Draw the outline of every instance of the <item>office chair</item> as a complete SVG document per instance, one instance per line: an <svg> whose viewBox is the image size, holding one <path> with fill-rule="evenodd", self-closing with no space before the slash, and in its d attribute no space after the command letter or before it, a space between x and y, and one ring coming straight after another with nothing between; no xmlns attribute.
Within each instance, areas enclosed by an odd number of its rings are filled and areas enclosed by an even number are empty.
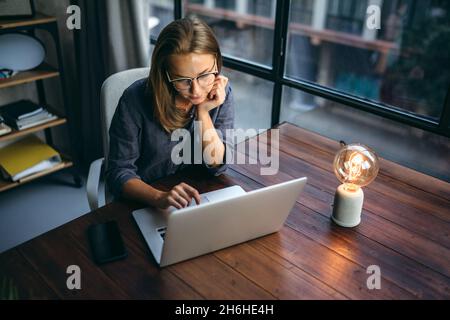
<svg viewBox="0 0 450 320"><path fill-rule="evenodd" d="M93 161L90 166L86 187L88 201L91 212L99 207L99 188L102 177L102 167L106 166L109 148L109 130L111 122L119 100L125 89L129 87L134 81L147 77L149 73L150 68L146 67L127 70L112 75L105 80L102 86L100 100L101 126L103 148L105 157ZM106 205L112 201L112 196L107 187L105 187L104 199Z"/></svg>

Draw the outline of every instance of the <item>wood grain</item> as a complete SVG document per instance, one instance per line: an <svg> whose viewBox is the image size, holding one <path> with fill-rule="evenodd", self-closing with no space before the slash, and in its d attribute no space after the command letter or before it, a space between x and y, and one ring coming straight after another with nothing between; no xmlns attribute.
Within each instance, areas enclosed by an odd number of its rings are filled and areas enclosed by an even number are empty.
<svg viewBox="0 0 450 320"><path fill-rule="evenodd" d="M226 174L216 177L207 175L204 170L196 167L154 182L153 186L166 190L183 180L203 192L238 184L248 191L304 176L308 176L308 183L293 208L282 231L164 268L158 268L131 214L135 210L143 205L124 201L111 203L0 255L0 275L12 278L26 298L71 299L90 298L127 299L131 298L152 299L450 299L450 293L450 209L449 184L382 159L380 173L375 182L364 189L365 199L361 225L350 229L337 226L330 219L335 188L339 184L330 166L339 143L283 122L280 126L280 169L277 174L266 176L260 174L261 164L248 164L231 165ZM125 260L99 266L93 263L86 233L88 226L114 219L118 222L129 254ZM83 289L79 291L67 290L65 269L71 264L79 264L83 273ZM378 265L381 270L381 290L371 290L366 287L367 269L371 265ZM255 150L249 147L243 155L250 156ZM265 141L264 136L246 141ZM260 148L264 153L271 145L270 140L268 146ZM28 294L26 288L31 288L35 294Z"/></svg>
<svg viewBox="0 0 450 320"><path fill-rule="evenodd" d="M31 82L55 77L59 76L59 71L47 64L43 63L38 67L34 69L20 72L9 78L3 79L0 80L0 89L1 89Z"/></svg>

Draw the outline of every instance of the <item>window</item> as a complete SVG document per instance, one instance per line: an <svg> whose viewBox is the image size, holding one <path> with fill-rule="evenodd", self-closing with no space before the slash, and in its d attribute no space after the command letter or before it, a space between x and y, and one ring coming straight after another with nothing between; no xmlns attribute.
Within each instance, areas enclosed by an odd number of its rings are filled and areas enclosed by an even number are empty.
<svg viewBox="0 0 450 320"><path fill-rule="evenodd" d="M170 0L148 0L150 8L149 22L150 34L151 38L157 38L161 30L169 23L174 20L174 2Z"/></svg>
<svg viewBox="0 0 450 320"><path fill-rule="evenodd" d="M190 17L197 16L207 22L213 29L221 45L222 54L235 58L266 66L271 66L272 62L275 8L276 0L257 0L221 1L217 0L213 1L191 1L183 1L184 15Z"/></svg>
<svg viewBox="0 0 450 320"><path fill-rule="evenodd" d="M326 12L326 28L332 30L340 31L346 33L360 35L362 32L366 16L367 1L357 0L329 0L328 5Z"/></svg>
<svg viewBox="0 0 450 320"><path fill-rule="evenodd" d="M271 120L272 98L273 84L270 82L238 71L227 68L223 68L222 73L229 78L232 87L235 104L235 128L247 129L251 128L256 129L266 129L271 127ZM253 94L248 94L250 92Z"/></svg>
<svg viewBox="0 0 450 320"><path fill-rule="evenodd" d="M365 99L433 121L437 123L441 117L447 92L450 85L450 21L450 2L435 0L364 1L359 0L318 0L313 2L312 14L303 17L298 15L297 10L303 11L300 3L309 10L312 4L307 1L293 1L290 16L285 74L290 79L308 81ZM381 30L369 30L365 25L367 5L372 4L381 4ZM309 103L305 97L305 104Z"/></svg>
<svg viewBox="0 0 450 320"><path fill-rule="evenodd" d="M298 0L300 1L295 1L291 3L291 21L299 23L306 25L310 25L312 23L313 9L313 4L314 0Z"/></svg>

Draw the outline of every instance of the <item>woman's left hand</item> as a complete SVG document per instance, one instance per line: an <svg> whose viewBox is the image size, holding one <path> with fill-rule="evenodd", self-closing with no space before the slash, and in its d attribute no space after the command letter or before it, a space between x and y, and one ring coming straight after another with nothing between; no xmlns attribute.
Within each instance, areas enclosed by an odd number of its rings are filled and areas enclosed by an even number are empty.
<svg viewBox="0 0 450 320"><path fill-rule="evenodd" d="M206 100L198 105L197 108L198 112L208 112L213 109L221 105L225 100L226 95L225 90L226 86L228 82L228 78L222 75L218 75L215 80L212 88L208 94Z"/></svg>

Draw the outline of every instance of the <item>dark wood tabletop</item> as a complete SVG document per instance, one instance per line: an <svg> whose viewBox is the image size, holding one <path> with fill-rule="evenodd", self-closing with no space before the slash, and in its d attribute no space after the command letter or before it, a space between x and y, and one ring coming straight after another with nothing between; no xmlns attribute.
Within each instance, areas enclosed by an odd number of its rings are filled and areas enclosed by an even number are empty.
<svg viewBox="0 0 450 320"><path fill-rule="evenodd" d="M339 183L333 172L332 164L335 153L340 147L339 143L286 123L279 125L280 169L276 175L260 176L260 165L248 164L231 165L223 176L212 177L199 170L188 171L160 180L153 185L167 189L183 180L203 192L238 184L248 191L303 176L308 177L308 183L295 205L281 231L273 234L164 268L158 268L131 214L140 204L124 202L114 202L10 250L0 255L0 274L12 280L18 288L20 298L169 299L450 299L450 184L383 159L380 162L380 172L374 182L364 188L365 198L361 224L354 228L343 228L332 223L330 218L334 193ZM93 263L86 233L90 224L117 220L129 254L126 259L99 266ZM81 290L69 290L66 285L67 275L66 270L69 265L78 265L81 270ZM381 273L381 289L367 288L367 267L377 265ZM245 153L250 154L254 145L250 144Z"/></svg>

